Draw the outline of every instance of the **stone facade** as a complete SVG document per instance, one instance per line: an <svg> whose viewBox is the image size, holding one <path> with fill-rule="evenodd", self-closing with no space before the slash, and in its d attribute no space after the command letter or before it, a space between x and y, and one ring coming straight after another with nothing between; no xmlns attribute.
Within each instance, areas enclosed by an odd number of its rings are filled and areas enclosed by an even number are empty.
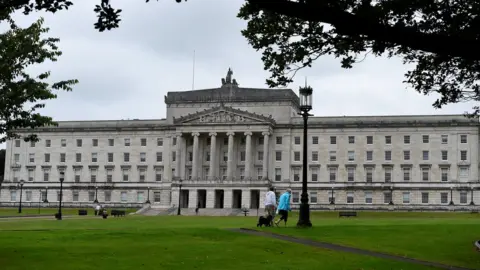
<svg viewBox="0 0 480 270"><path fill-rule="evenodd" d="M274 186L279 193L288 188L293 190L292 198L294 206L298 204L301 191L303 135L303 120L299 115L299 98L292 90L241 88L229 73L220 88L180 92L169 92L165 98L167 118L157 120L73 121L59 122L58 127L46 127L36 130L42 140L34 144L18 140L7 141L5 178L0 194L0 202L19 202L18 180L25 180L23 201L38 202L46 191L49 202L56 202L58 198L60 171L65 172L64 201L90 203L96 198L102 203L143 203L149 199L153 207L212 208L263 208L263 199L269 187ZM437 208L446 205L480 204L479 185L479 119L468 119L461 115L428 116L314 117L309 118L308 147L308 179L310 202L313 209L334 206L376 208L392 204L410 208Z"/></svg>

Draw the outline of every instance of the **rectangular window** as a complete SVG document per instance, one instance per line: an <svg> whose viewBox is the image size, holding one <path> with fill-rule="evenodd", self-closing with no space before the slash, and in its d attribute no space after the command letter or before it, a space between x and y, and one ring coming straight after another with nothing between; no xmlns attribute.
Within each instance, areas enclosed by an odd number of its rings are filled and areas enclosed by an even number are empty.
<svg viewBox="0 0 480 270"><path fill-rule="evenodd" d="M161 147L162 145L163 147L163 138L157 138L157 146Z"/></svg>
<svg viewBox="0 0 480 270"><path fill-rule="evenodd" d="M282 152L280 151L276 151L275 154L275 160L277 161L281 161L282 159Z"/></svg>
<svg viewBox="0 0 480 270"><path fill-rule="evenodd" d="M74 169L74 175L75 175L74 177L75 183L79 183L81 179L81 170L79 169Z"/></svg>
<svg viewBox="0 0 480 270"><path fill-rule="evenodd" d="M312 151L312 161L316 161L314 162L318 161L319 156L318 151Z"/></svg>
<svg viewBox="0 0 480 270"><path fill-rule="evenodd" d="M281 168L275 168L275 181L281 181L282 174L281 173Z"/></svg>
<svg viewBox="0 0 480 270"><path fill-rule="evenodd" d="M298 151L294 152L294 161L300 161L300 153L301 152Z"/></svg>
<svg viewBox="0 0 480 270"><path fill-rule="evenodd" d="M34 141L30 141L30 147L35 147L36 143Z"/></svg>
<svg viewBox="0 0 480 270"><path fill-rule="evenodd" d="M366 160L368 161L372 161L373 159L373 151L367 151L366 154Z"/></svg>
<svg viewBox="0 0 480 270"><path fill-rule="evenodd" d="M34 181L35 170L33 168L29 168L28 171L28 181L32 182L33 181Z"/></svg>
<svg viewBox="0 0 480 270"><path fill-rule="evenodd" d="M114 154L112 153L107 153L107 161L110 162L114 162Z"/></svg>
<svg viewBox="0 0 480 270"><path fill-rule="evenodd" d="M317 136L313 136L312 139L312 144L317 145L319 142L319 137Z"/></svg>
<svg viewBox="0 0 480 270"><path fill-rule="evenodd" d="M92 153L92 157L91 161L94 163L98 161L97 154L98 153Z"/></svg>
<svg viewBox="0 0 480 270"><path fill-rule="evenodd" d="M45 163L49 163L50 161L50 154L49 153L45 153L44 156L44 161Z"/></svg>
<svg viewBox="0 0 480 270"><path fill-rule="evenodd" d="M240 154L240 161L244 162L246 158L246 152L245 151L241 151Z"/></svg>
<svg viewBox="0 0 480 270"><path fill-rule="evenodd" d="M29 161L30 163L34 163L35 161L35 154L34 153L30 153L29 156Z"/></svg>
<svg viewBox="0 0 480 270"><path fill-rule="evenodd" d="M350 144L354 144L355 142L355 136L348 136L348 143Z"/></svg>
<svg viewBox="0 0 480 270"><path fill-rule="evenodd" d="M317 192L310 192L310 203L314 203L314 204L318 202L317 196Z"/></svg>
<svg viewBox="0 0 480 270"><path fill-rule="evenodd" d="M45 182L49 181L49 170L47 169L46 168L43 172L43 179Z"/></svg>
<svg viewBox="0 0 480 270"><path fill-rule="evenodd" d="M330 136L330 144L334 145L335 144L337 143L337 139L336 136Z"/></svg>
<svg viewBox="0 0 480 270"><path fill-rule="evenodd" d="M113 181L113 170L111 169L107 169L106 174L106 179L107 183L112 183Z"/></svg>
<svg viewBox="0 0 480 270"><path fill-rule="evenodd" d="M72 199L74 202L78 202L79 200L79 192L77 191L73 191L72 194Z"/></svg>
<svg viewBox="0 0 480 270"><path fill-rule="evenodd" d="M367 136L366 138L367 144L371 145L372 143L373 145L373 136Z"/></svg>
<svg viewBox="0 0 480 270"><path fill-rule="evenodd" d="M245 176L245 168L240 168L240 179L243 180L244 180Z"/></svg>
<svg viewBox="0 0 480 270"><path fill-rule="evenodd" d="M171 156L172 154L172 162L175 162L176 160L176 151L172 151Z"/></svg>
<svg viewBox="0 0 480 270"><path fill-rule="evenodd" d="M122 171L123 177L123 181L129 181L129 171L127 169L123 169Z"/></svg>
<svg viewBox="0 0 480 270"><path fill-rule="evenodd" d="M441 204L447 204L448 202L448 193L444 192L443 192L441 193L440 194Z"/></svg>
<svg viewBox="0 0 480 270"><path fill-rule="evenodd" d="M97 147L98 145L98 139L92 139L92 145L93 147Z"/></svg>
<svg viewBox="0 0 480 270"><path fill-rule="evenodd" d="M467 152L466 150L462 150L461 152L460 150L460 157L461 161L466 161L467 159Z"/></svg>
<svg viewBox="0 0 480 270"><path fill-rule="evenodd" d="M281 145L282 143L282 137L278 136L276 138L276 144Z"/></svg>
<svg viewBox="0 0 480 270"><path fill-rule="evenodd" d="M392 151L388 150L389 151L385 151L385 160L387 161L391 161L392 157Z"/></svg>
<svg viewBox="0 0 480 270"><path fill-rule="evenodd" d="M293 168L293 181L297 182L300 181L300 169L298 168Z"/></svg>
<svg viewBox="0 0 480 270"><path fill-rule="evenodd" d="M371 167L367 167L365 168L366 178L366 182L369 183L373 182L373 168Z"/></svg>
<svg viewBox="0 0 480 270"><path fill-rule="evenodd" d="M405 168L403 168L403 180L406 181L410 181L411 175L411 169L407 167Z"/></svg>
<svg viewBox="0 0 480 270"><path fill-rule="evenodd" d="M424 151L426 150L422 151L422 158L424 161L428 161L429 159L429 151Z"/></svg>
<svg viewBox="0 0 480 270"><path fill-rule="evenodd" d="M392 141L392 137L390 136L385 136L385 144L387 145L391 145Z"/></svg>
<svg viewBox="0 0 480 270"><path fill-rule="evenodd" d="M459 167L459 178L463 179L464 180L468 178L469 176L469 168L467 167Z"/></svg>
<svg viewBox="0 0 480 270"><path fill-rule="evenodd" d="M145 152L141 152L140 155L140 162L146 162L146 153Z"/></svg>
<svg viewBox="0 0 480 270"><path fill-rule="evenodd" d="M17 197L17 193L16 190L11 190L10 193L10 201L14 202L14 201L18 200L15 198Z"/></svg>
<svg viewBox="0 0 480 270"><path fill-rule="evenodd" d="M301 137L297 136L295 137L294 138L294 142L296 145L300 145L300 138Z"/></svg>
<svg viewBox="0 0 480 270"><path fill-rule="evenodd" d="M66 162L66 153L60 153L60 162Z"/></svg>
<svg viewBox="0 0 480 270"><path fill-rule="evenodd" d="M410 141L410 136L408 135L404 135L404 144L410 144L411 140Z"/></svg>
<svg viewBox="0 0 480 270"><path fill-rule="evenodd" d="M226 162L228 161L228 153L229 152L225 151L223 153L223 161Z"/></svg>
<svg viewBox="0 0 480 270"><path fill-rule="evenodd" d="M52 140L48 139L46 140L45 141L45 146L47 147L51 147L51 141Z"/></svg>
<svg viewBox="0 0 480 270"><path fill-rule="evenodd" d="M335 162L337 158L336 157L336 151L329 151L329 159L331 162Z"/></svg>
<svg viewBox="0 0 480 270"><path fill-rule="evenodd" d="M32 200L32 191L27 191L25 192L26 196L26 200L27 202L31 202Z"/></svg>
<svg viewBox="0 0 480 270"><path fill-rule="evenodd" d="M311 170L311 181L315 182L318 181L318 168L316 167L312 167Z"/></svg>
<svg viewBox="0 0 480 270"><path fill-rule="evenodd" d="M348 161L353 162L351 161L355 161L355 151L349 151L347 152L348 160Z"/></svg>
<svg viewBox="0 0 480 270"><path fill-rule="evenodd" d="M108 145L110 146L114 146L114 139L108 139Z"/></svg>
<svg viewBox="0 0 480 270"><path fill-rule="evenodd" d="M264 137L259 137L258 139L258 143L259 145L263 145L264 143Z"/></svg>
<svg viewBox="0 0 480 270"><path fill-rule="evenodd" d="M467 192L463 191L461 192L460 193L460 204L467 204Z"/></svg>
<svg viewBox="0 0 480 270"><path fill-rule="evenodd" d="M141 183L145 182L146 174L146 170L144 169L139 169L139 182L143 182Z"/></svg>
<svg viewBox="0 0 480 270"><path fill-rule="evenodd" d="M295 203L299 203L299 192L292 192L292 202Z"/></svg>
<svg viewBox="0 0 480 270"><path fill-rule="evenodd" d="M429 143L429 135L422 135L422 142L425 143Z"/></svg>
<svg viewBox="0 0 480 270"><path fill-rule="evenodd" d="M91 175L91 183L96 183L97 174L97 170L95 169L91 169L90 173Z"/></svg>
<svg viewBox="0 0 480 270"><path fill-rule="evenodd" d="M147 146L147 139L145 138L141 138L140 143L141 141L141 146Z"/></svg>
<svg viewBox="0 0 480 270"><path fill-rule="evenodd" d="M258 180L262 180L263 178L263 168L259 167L258 169L257 167L257 178Z"/></svg>
<svg viewBox="0 0 480 270"><path fill-rule="evenodd" d="M127 202L127 192L126 191L122 191L121 194L120 198L121 196L121 202Z"/></svg>
<svg viewBox="0 0 480 270"><path fill-rule="evenodd" d="M162 162L163 160L163 153L161 152L157 152L156 155L156 161L158 162ZM210 159L206 160L209 161L209 160Z"/></svg>
<svg viewBox="0 0 480 270"><path fill-rule="evenodd" d="M467 135L460 135L460 141L462 144L466 144L467 142Z"/></svg>
<svg viewBox="0 0 480 270"><path fill-rule="evenodd" d="M410 202L410 193L408 192L403 192L402 194L403 200L403 204L409 204Z"/></svg>
<svg viewBox="0 0 480 270"><path fill-rule="evenodd" d="M130 146L131 145L130 140L129 138L125 138L124 141L124 146Z"/></svg>
<svg viewBox="0 0 480 270"><path fill-rule="evenodd" d="M129 153L124 153L124 162L129 162L130 161L130 157Z"/></svg>
<svg viewBox="0 0 480 270"><path fill-rule="evenodd" d="M21 141L19 140L15 140L15 147L20 147L21 143Z"/></svg>
<svg viewBox="0 0 480 270"><path fill-rule="evenodd" d="M373 202L373 196L371 191L365 191L365 203L368 204L372 204Z"/></svg>
<svg viewBox="0 0 480 270"><path fill-rule="evenodd" d="M61 147L66 147L67 144L66 139L61 139Z"/></svg>
<svg viewBox="0 0 480 270"><path fill-rule="evenodd" d="M410 152L409 150L405 150L404 152L403 150L403 156L405 161L409 161L410 159Z"/></svg>
<svg viewBox="0 0 480 270"><path fill-rule="evenodd" d="M259 161L263 161L264 157L264 152L263 151L259 151L257 154L257 160Z"/></svg>
<svg viewBox="0 0 480 270"><path fill-rule="evenodd" d="M429 202L429 193L427 192L422 192L421 195L421 200L423 204L428 204Z"/></svg>
<svg viewBox="0 0 480 270"><path fill-rule="evenodd" d="M392 182L392 168L390 167L385 167L384 170L384 178L386 183L388 183Z"/></svg>
<svg viewBox="0 0 480 270"><path fill-rule="evenodd" d="M161 192L154 192L153 196L154 198L154 202L156 203L160 203L161 201Z"/></svg>
<svg viewBox="0 0 480 270"><path fill-rule="evenodd" d="M445 182L449 180L449 169L447 168L441 168L441 181Z"/></svg>
<svg viewBox="0 0 480 270"><path fill-rule="evenodd" d="M336 178L337 174L337 168L335 167L331 167L327 170L329 170L329 181L331 182L335 182L337 177Z"/></svg>
<svg viewBox="0 0 480 270"><path fill-rule="evenodd" d="M444 144L448 144L448 135L441 135L441 143Z"/></svg>
<svg viewBox="0 0 480 270"><path fill-rule="evenodd" d="M447 150L443 150L442 149L441 154L442 161L447 161L448 159L448 152Z"/></svg>
<svg viewBox="0 0 480 270"><path fill-rule="evenodd" d="M111 200L111 191L105 191L104 194L105 202L110 202Z"/></svg>
<svg viewBox="0 0 480 270"><path fill-rule="evenodd" d="M389 204L392 200L392 196L391 192L385 192L384 195L384 202L385 204Z"/></svg>
<svg viewBox="0 0 480 270"><path fill-rule="evenodd" d="M422 181L429 181L430 169L427 167L423 167L421 168L422 174Z"/></svg>
<svg viewBox="0 0 480 270"><path fill-rule="evenodd" d="M76 139L76 143L77 147L82 147L82 139Z"/></svg>
<svg viewBox="0 0 480 270"><path fill-rule="evenodd" d="M82 158L81 153L76 153L76 162L81 162L82 160Z"/></svg>
<svg viewBox="0 0 480 270"><path fill-rule="evenodd" d="M349 192L351 191L347 192L347 204L353 204L354 202L354 192Z"/></svg>
<svg viewBox="0 0 480 270"><path fill-rule="evenodd" d="M355 180L355 167L347 167L347 180L350 182L354 182Z"/></svg>

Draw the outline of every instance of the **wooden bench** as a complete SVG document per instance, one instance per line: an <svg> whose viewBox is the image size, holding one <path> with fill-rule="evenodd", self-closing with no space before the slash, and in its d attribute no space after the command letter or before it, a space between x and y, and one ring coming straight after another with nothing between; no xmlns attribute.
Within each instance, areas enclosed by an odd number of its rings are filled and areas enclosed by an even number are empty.
<svg viewBox="0 0 480 270"><path fill-rule="evenodd" d="M126 214L124 210L111 210L111 215L114 217L118 217L125 216L125 214Z"/></svg>
<svg viewBox="0 0 480 270"><path fill-rule="evenodd" d="M88 215L88 211L85 209L79 209L78 211L78 215L81 216L83 216Z"/></svg>
<svg viewBox="0 0 480 270"><path fill-rule="evenodd" d="M357 212L353 211L343 211L339 212L339 217L357 217Z"/></svg>

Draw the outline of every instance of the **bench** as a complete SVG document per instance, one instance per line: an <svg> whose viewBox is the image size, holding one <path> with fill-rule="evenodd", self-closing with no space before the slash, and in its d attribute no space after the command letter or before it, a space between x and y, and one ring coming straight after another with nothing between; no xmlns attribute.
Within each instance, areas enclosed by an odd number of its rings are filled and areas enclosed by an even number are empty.
<svg viewBox="0 0 480 270"><path fill-rule="evenodd" d="M357 217L357 212L353 211L343 211L339 212L339 217Z"/></svg>
<svg viewBox="0 0 480 270"><path fill-rule="evenodd" d="M126 214L124 210L111 210L111 215L114 217L118 217L125 216Z"/></svg>
<svg viewBox="0 0 480 270"><path fill-rule="evenodd" d="M85 209L79 209L78 211L78 215L81 216L83 216L88 215L88 211Z"/></svg>

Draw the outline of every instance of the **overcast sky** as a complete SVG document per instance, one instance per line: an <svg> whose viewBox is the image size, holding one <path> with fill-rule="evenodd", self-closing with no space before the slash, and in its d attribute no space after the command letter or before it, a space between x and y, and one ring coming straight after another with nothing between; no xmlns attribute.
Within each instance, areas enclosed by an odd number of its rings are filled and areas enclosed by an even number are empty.
<svg viewBox="0 0 480 270"><path fill-rule="evenodd" d="M20 15L17 20L24 26L41 16L45 17L45 25L51 29L49 36L61 38L59 45L64 54L58 62L44 65L37 70L51 70L53 80L77 78L80 82L72 92L60 93L57 100L48 102L43 112L57 120L131 119L165 118L164 96L169 91L184 91L192 89L192 73L193 51L196 51L195 89L219 87L228 67L232 68L236 80L242 87L266 87L265 80L270 74L263 70L261 54L250 47L240 32L247 24L235 16L244 0L212 0L190 1L178 4L173 0L152 1L147 4L143 1L123 0L112 1L116 7L123 9L120 28L101 33L94 29L96 18L93 8L100 0L76 0L73 8L53 15L37 13L28 16ZM460 114L471 108L472 104L460 104L448 106L441 110L434 110L431 105L435 98L422 96L402 83L406 68L399 60L373 57L349 70L341 69L338 59L322 58L311 68L298 73L295 82L288 86L297 92L299 86L304 84L305 75L314 90L314 114L318 116L347 115L430 114Z"/></svg>

